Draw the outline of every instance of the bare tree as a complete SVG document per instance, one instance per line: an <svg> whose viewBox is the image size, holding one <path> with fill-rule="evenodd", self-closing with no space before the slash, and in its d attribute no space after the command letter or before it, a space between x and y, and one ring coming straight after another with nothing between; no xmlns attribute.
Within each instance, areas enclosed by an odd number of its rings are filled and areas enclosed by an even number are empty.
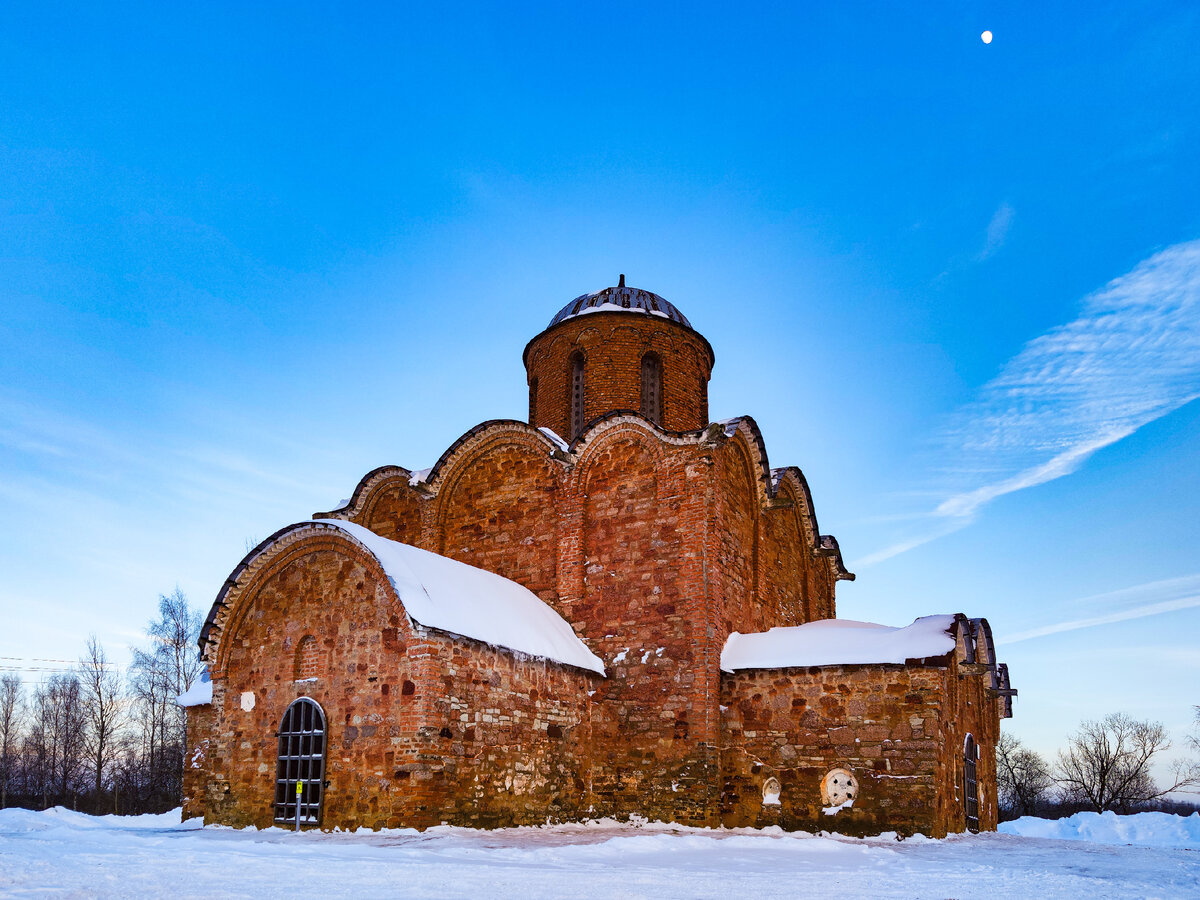
<svg viewBox="0 0 1200 900"><path fill-rule="evenodd" d="M141 757L143 782L139 787L145 801L156 811L167 810L179 802L182 789L182 770L185 741L185 712L174 703L176 697L186 691L199 676L201 669L196 644L202 622L200 615L191 609L184 594L177 587L173 594L159 597L159 618L149 624L147 633L152 645L146 650L135 648L131 683L135 706L138 735L138 753Z"/></svg>
<svg viewBox="0 0 1200 900"><path fill-rule="evenodd" d="M80 684L77 675L56 674L34 692L33 711L26 743L33 778L32 791L41 794L43 807L49 807L51 797L62 803L78 789L78 778L83 756L84 723Z"/></svg>
<svg viewBox="0 0 1200 900"><path fill-rule="evenodd" d="M1057 777L1066 797L1099 812L1111 810L1125 814L1169 793L1200 782L1200 773L1195 765L1179 763L1172 768L1172 783L1164 788L1156 784L1150 773L1152 761L1170 747L1169 736L1160 723L1137 721L1123 713L1114 713L1099 721L1085 721L1069 739L1067 750L1059 752Z"/></svg>
<svg viewBox="0 0 1200 900"><path fill-rule="evenodd" d="M0 680L0 808L6 808L9 788L13 782L18 755L17 752L22 710L24 701L21 680L15 674L6 674Z"/></svg>
<svg viewBox="0 0 1200 900"><path fill-rule="evenodd" d="M85 749L92 768L94 801L98 811L105 782L105 775L115 753L118 734L124 719L124 701L121 695L121 680L116 668L108 659L96 637L93 633L88 640L85 654L80 660L79 669L82 691L82 699L87 728L85 738Z"/></svg>
<svg viewBox="0 0 1200 900"><path fill-rule="evenodd" d="M1003 812L1014 818L1029 815L1034 815L1043 810L1055 783L1047 763L1041 755L1025 746L1018 738L1003 732L996 748L997 774L1000 806Z"/></svg>

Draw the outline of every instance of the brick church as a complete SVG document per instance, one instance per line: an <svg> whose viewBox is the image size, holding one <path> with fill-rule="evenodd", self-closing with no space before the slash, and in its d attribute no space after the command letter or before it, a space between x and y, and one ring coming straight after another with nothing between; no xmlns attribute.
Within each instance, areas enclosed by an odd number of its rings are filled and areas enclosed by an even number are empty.
<svg viewBox="0 0 1200 900"><path fill-rule="evenodd" d="M820 533L808 485L799 467L771 468L761 433L750 416L710 422L707 398L714 349L675 306L655 294L621 284L570 301L525 348L530 421L486 420L457 439L428 471L387 465L369 472L340 507L281 529L248 553L222 586L199 638L206 678L180 699L188 714L184 815L230 825L423 828L440 823L492 827L634 815L698 826L765 826L862 834L891 830L935 836L996 826L995 744L1015 693L995 655L988 622L957 614L925 617L903 628L835 619L835 586L850 579L834 537Z"/></svg>

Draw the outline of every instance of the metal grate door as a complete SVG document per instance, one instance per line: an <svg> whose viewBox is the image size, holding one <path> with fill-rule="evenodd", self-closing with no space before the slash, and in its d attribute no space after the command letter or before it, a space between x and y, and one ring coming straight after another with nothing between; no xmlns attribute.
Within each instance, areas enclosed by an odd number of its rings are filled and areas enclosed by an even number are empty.
<svg viewBox="0 0 1200 900"><path fill-rule="evenodd" d="M278 736L278 749L274 817L277 823L296 824L299 808L299 823L303 825L319 825L323 795L326 734L325 717L319 705L309 698L299 698L290 705L283 717Z"/></svg>
<svg viewBox="0 0 1200 900"><path fill-rule="evenodd" d="M964 744L964 781L965 823L968 830L974 833L979 831L979 803L977 773L977 754L975 741L972 736L968 735Z"/></svg>

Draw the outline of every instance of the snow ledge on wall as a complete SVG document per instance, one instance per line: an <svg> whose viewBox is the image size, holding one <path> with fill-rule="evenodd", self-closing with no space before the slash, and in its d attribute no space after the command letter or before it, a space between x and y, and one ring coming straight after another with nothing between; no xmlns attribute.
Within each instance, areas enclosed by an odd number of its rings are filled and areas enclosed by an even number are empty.
<svg viewBox="0 0 1200 900"><path fill-rule="evenodd" d="M212 684L208 669L204 667L199 678L183 693L176 698L177 705L181 707L190 707L210 704L212 700Z"/></svg>
<svg viewBox="0 0 1200 900"><path fill-rule="evenodd" d="M539 597L520 584L483 569L380 536L362 526L341 520L316 518L308 523L339 528L376 557L412 620L424 626L470 638L514 651L605 674L603 662L577 637L570 625Z"/></svg>
<svg viewBox="0 0 1200 900"><path fill-rule="evenodd" d="M877 624L838 619L821 620L803 625L773 628L766 632L743 634L735 632L727 639L721 657L721 670L728 672L751 669L866 664L903 664L906 660L942 656L955 648L955 639L949 632L955 620L954 615L932 615L919 618L906 627L891 627Z"/></svg>

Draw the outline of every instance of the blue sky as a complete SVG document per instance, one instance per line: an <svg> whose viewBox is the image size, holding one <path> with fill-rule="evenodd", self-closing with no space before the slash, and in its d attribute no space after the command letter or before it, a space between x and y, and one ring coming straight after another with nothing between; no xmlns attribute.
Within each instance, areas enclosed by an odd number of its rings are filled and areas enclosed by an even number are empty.
<svg viewBox="0 0 1200 900"><path fill-rule="evenodd" d="M1021 694L1010 730L1049 751L1082 719L1121 709L1165 722L1181 739L1200 696L1200 403L1200 81L1200 11L1193 3L1040 4L684 5L362 7L350 12L325 5L14 8L0 10L0 496L9 512L0 526L0 658L74 659L91 631L120 656L176 583L204 611L250 541L332 505L378 464L428 467L460 433L483 419L526 414L521 348L572 296L615 283L618 274L675 302L714 346L713 417L753 414L763 429L773 465L800 464L811 483L822 530L837 535L858 581L839 589L839 615L901 625L926 612L961 611L990 618Z"/></svg>

